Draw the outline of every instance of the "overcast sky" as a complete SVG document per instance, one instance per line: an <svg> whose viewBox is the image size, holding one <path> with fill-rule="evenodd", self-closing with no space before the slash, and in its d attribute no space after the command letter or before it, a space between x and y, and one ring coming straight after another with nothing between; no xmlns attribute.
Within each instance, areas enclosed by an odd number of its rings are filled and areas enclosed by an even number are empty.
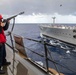
<svg viewBox="0 0 76 75"><path fill-rule="evenodd" d="M58 21L65 22L71 22L69 21L74 22L76 21L75 18L76 20L76 0L0 0L0 13L4 15L11 15L21 12L22 11L26 12L23 14L25 15L21 17L21 16L17 18L17 23L19 19L20 20L22 20L18 18L23 18L23 19L22 23L24 20L29 22L30 21L33 19L33 21L31 22L39 22L39 18L40 20L40 22L45 22L46 19L46 22L53 22L49 20L51 20L51 17L55 16L56 18L56 23L57 21L60 22ZM68 18L72 18L72 20L70 19ZM28 19L26 19L27 16ZM65 19L66 20L63 19L64 17ZM30 19L31 17L32 19ZM68 19L70 20L67 20ZM62 21L63 20L65 21Z"/></svg>

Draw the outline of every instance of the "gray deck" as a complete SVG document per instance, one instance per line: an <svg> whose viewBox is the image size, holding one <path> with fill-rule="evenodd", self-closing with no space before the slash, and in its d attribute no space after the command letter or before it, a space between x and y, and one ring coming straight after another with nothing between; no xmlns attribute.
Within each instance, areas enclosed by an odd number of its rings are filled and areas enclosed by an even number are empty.
<svg viewBox="0 0 76 75"><path fill-rule="evenodd" d="M35 66L34 66L29 62L20 56L16 53L15 54L15 60L13 62L13 50L9 47L6 45L7 55L7 60L10 61L11 61L11 65L7 66L9 67L5 66L3 68L6 72L6 74L1 74L4 75L47 75L47 74Z"/></svg>

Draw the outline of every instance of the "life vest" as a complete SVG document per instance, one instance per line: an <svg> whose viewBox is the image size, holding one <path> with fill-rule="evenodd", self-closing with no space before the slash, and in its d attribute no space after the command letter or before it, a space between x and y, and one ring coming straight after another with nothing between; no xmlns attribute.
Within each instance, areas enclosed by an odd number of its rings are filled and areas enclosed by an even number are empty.
<svg viewBox="0 0 76 75"><path fill-rule="evenodd" d="M0 43L6 43L6 37L4 33L4 30L2 28L2 33L0 33Z"/></svg>

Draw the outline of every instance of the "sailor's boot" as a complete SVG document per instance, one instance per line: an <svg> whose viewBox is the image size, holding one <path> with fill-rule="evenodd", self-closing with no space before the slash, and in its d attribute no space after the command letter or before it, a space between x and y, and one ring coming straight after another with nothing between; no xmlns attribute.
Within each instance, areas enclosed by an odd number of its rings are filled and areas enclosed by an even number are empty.
<svg viewBox="0 0 76 75"><path fill-rule="evenodd" d="M3 70L1 70L1 65L0 68L0 74L5 74L5 71Z"/></svg>

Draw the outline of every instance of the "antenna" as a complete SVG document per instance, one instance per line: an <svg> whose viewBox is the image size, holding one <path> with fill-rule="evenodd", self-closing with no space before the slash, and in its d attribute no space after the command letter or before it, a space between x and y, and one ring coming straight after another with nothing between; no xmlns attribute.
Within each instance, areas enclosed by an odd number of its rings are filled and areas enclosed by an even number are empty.
<svg viewBox="0 0 76 75"><path fill-rule="evenodd" d="M53 24L55 24L55 21L56 17L52 17L53 21Z"/></svg>

